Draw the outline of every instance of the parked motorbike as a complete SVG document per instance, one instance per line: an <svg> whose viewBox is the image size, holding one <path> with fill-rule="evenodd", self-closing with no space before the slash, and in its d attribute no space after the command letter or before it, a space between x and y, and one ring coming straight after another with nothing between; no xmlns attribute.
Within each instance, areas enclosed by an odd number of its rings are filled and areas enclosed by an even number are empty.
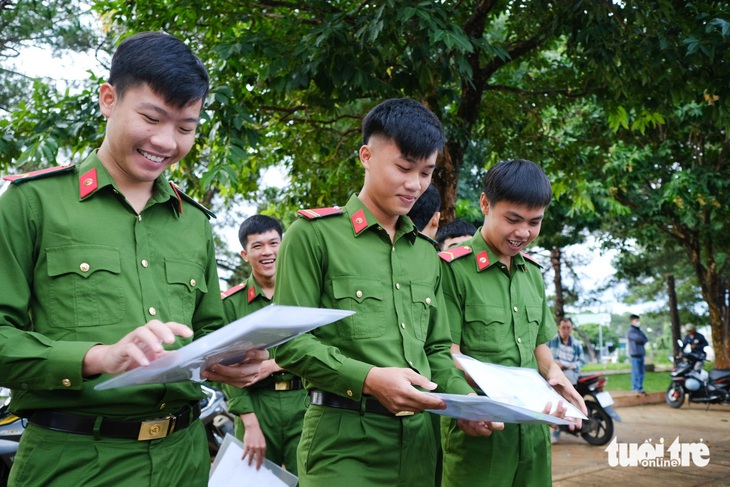
<svg viewBox="0 0 730 487"><path fill-rule="evenodd" d="M600 373L580 376L575 386L576 390L585 400L588 420L583 420L581 429L574 428L571 432L570 426L560 425L561 432L569 433L576 436L580 435L588 443L595 446L605 445L612 439L614 431L614 419L620 422L621 418L613 408L613 399L608 391L603 391L608 379Z"/></svg>
<svg viewBox="0 0 730 487"><path fill-rule="evenodd" d="M9 397L9 389L6 394L2 395L7 397L0 408L0 487L4 487L7 485L10 469L11 468L17 451L20 438L25 428L25 424L23 420L8 411Z"/></svg>
<svg viewBox="0 0 730 487"><path fill-rule="evenodd" d="M200 401L201 413L200 418L204 425L207 433L210 456L214 458L218 452L227 433L234 434L234 415L229 412L227 399L220 388L211 384L202 384L201 387L206 397Z"/></svg>
<svg viewBox="0 0 730 487"><path fill-rule="evenodd" d="M710 404L730 403L730 369L712 369L709 373L703 369L704 357L692 352L688 352L674 358L674 368L670 373L672 380L665 394L665 401L671 408L680 408L687 398L689 402L706 403L708 408Z"/></svg>

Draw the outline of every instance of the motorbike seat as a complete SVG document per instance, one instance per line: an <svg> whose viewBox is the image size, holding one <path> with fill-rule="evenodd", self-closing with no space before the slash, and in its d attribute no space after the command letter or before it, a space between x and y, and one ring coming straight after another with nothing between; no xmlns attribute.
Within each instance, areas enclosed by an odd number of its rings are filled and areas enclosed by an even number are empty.
<svg viewBox="0 0 730 487"><path fill-rule="evenodd" d="M725 378L730 377L730 369L712 369L709 373L709 377L710 381L716 381Z"/></svg>
<svg viewBox="0 0 730 487"><path fill-rule="evenodd" d="M586 375L582 375L578 377L578 383L588 383L593 381L601 377L603 375L601 374L590 374Z"/></svg>

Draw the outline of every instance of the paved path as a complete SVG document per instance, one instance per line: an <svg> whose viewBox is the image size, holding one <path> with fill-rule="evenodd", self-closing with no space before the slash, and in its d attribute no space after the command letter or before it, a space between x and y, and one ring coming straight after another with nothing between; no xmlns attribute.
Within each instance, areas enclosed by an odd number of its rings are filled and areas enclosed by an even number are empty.
<svg viewBox="0 0 730 487"><path fill-rule="evenodd" d="M709 410L698 404L685 405L679 409L672 409L663 402L663 393L655 393L641 398L625 393L611 391L616 401L616 410L623 420L615 425L615 436L618 443L635 443L640 445L646 442L656 445L664 439L665 451L678 436L681 443L696 443L702 441L709 447L710 455L708 466L700 467L695 465L683 467L610 467L608 459L609 453L605 451L606 446L598 447L589 445L581 438L563 433L558 444L553 445L553 483L554 487L627 486L656 487L677 486L730 486L730 405L712 405ZM665 458L670 459L669 453L665 453Z"/></svg>

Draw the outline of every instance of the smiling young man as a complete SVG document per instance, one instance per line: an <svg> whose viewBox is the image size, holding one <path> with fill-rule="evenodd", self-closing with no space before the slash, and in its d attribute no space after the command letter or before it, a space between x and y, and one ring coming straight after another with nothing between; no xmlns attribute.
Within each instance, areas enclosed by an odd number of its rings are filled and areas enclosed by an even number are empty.
<svg viewBox="0 0 730 487"><path fill-rule="evenodd" d="M229 399L229 412L236 414L235 435L244 442L244 457L259 468L265 457L279 465L283 465L293 474L297 475L296 451L302 429L302 425L306 404L306 392L299 378L279 367L272 358L263 362L259 379L249 387L241 388L225 385L224 389ZM276 261L282 237L282 228L277 220L269 216L257 214L246 219L239 227L239 240L243 248L241 255L251 267L251 274L244 283L234 286L222 295L227 321L231 322L261 309L271 303L275 287Z"/></svg>
<svg viewBox="0 0 730 487"><path fill-rule="evenodd" d="M585 411L585 404L553 359L552 354L546 343L555 333L555 323L546 299L543 280L539 265L522 252L539 234L545 211L552 198L550 182L542 170L532 162L524 160L501 161L487 171L479 204L484 217L483 226L463 246L439 253L444 263L444 293L455 353L463 353L484 362L535 369L568 400ZM506 424L503 431L497 431L488 438L477 438L464 435L456 421L444 417L441 424L443 453L443 486L542 486L551 484L551 455L548 426L540 424ZM555 415L563 416L566 410L560 406Z"/></svg>
<svg viewBox="0 0 730 487"><path fill-rule="evenodd" d="M153 486L206 485L210 464L205 431L199 419L200 386L193 382L155 384L98 391L93 386L115 374L144 365L224 324L209 212L167 182L162 172L187 154L193 145L199 114L208 90L209 77L202 63L181 40L165 34L148 32L135 35L122 42L114 55L108 82L100 87L99 104L107 123L102 146L80 164L7 178L13 182L0 199L0 310L0 366L4 372L0 384L12 389L11 411L28 420L11 473L10 485L26 486L71 485L98 486L118 485ZM266 351L253 356L254 362L204 371L204 377L243 386L254 380Z"/></svg>
<svg viewBox="0 0 730 487"><path fill-rule="evenodd" d="M274 301L279 304L354 310L355 315L317 329L277 347L274 355L279 365L304 378L311 394L298 451L298 470L301 486L345 485L355 486L433 485L436 453L432 422L423 409L445 407L441 400L423 393L424 389L466 394L473 391L453 363L449 351L451 342L447 323L444 319L440 265L429 242L406 215L422 192L428 187L444 137L440 121L420 103L407 99L391 99L374 107L362 121L363 144L358 152L365 174L362 190L343 207L304 210L288 230L279 253ZM464 423L472 434L490 434L488 424Z"/></svg>

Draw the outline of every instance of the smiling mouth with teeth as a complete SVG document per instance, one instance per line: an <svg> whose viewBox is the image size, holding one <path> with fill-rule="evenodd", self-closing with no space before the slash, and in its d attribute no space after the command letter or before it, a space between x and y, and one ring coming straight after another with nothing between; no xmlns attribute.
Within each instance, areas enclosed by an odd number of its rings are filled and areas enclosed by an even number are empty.
<svg viewBox="0 0 730 487"><path fill-rule="evenodd" d="M149 160L158 163L162 163L165 159L164 157L156 156L141 150L139 150L139 153Z"/></svg>

